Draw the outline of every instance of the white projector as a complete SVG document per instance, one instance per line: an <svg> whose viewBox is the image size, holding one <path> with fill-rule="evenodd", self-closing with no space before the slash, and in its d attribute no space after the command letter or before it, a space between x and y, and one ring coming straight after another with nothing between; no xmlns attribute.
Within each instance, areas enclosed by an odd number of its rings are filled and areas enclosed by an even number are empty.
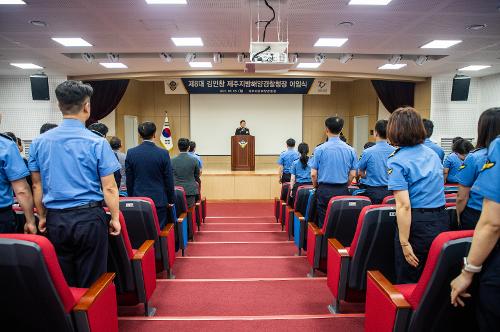
<svg viewBox="0 0 500 332"><path fill-rule="evenodd" d="M276 73L288 71L293 65L293 63L289 62L288 53L288 42L250 42L250 61L245 64L245 72L256 73L262 73L269 72Z"/></svg>

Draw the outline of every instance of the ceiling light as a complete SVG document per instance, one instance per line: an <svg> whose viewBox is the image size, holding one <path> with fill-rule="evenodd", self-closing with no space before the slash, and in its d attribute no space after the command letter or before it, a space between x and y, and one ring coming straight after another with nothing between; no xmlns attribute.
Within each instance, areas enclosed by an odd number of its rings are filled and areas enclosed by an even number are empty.
<svg viewBox="0 0 500 332"><path fill-rule="evenodd" d="M187 1L185 0L145 0L147 4L183 4L187 4Z"/></svg>
<svg viewBox="0 0 500 332"><path fill-rule="evenodd" d="M210 62L189 62L190 67L195 68L212 68L212 63Z"/></svg>
<svg viewBox="0 0 500 332"><path fill-rule="evenodd" d="M118 62L111 62L109 63L100 63L100 65L106 68L111 69L119 69L128 68L125 64Z"/></svg>
<svg viewBox="0 0 500 332"><path fill-rule="evenodd" d="M389 4L392 0L350 0L349 5L385 5Z"/></svg>
<svg viewBox="0 0 500 332"><path fill-rule="evenodd" d="M213 54L213 62L217 64L222 62L223 55L221 53L217 53L217 52Z"/></svg>
<svg viewBox="0 0 500 332"><path fill-rule="evenodd" d="M415 61L416 64L420 66L426 63L429 59L429 57L424 55L420 56L418 56Z"/></svg>
<svg viewBox="0 0 500 332"><path fill-rule="evenodd" d="M402 58L402 56L400 55L393 55L388 59L388 63L393 64L393 65L398 63Z"/></svg>
<svg viewBox="0 0 500 332"><path fill-rule="evenodd" d="M199 37L179 38L172 37L171 39L176 46L202 46L204 45L202 39Z"/></svg>
<svg viewBox="0 0 500 332"><path fill-rule="evenodd" d="M353 54L344 54L342 55L341 55L339 59L340 63L344 64L353 59Z"/></svg>
<svg viewBox="0 0 500 332"><path fill-rule="evenodd" d="M10 63L10 65L23 69L43 69L43 67L37 65L32 63Z"/></svg>
<svg viewBox="0 0 500 332"><path fill-rule="evenodd" d="M173 60L172 56L170 54L163 52L159 54L160 58L163 60L167 63L171 63Z"/></svg>
<svg viewBox="0 0 500 332"><path fill-rule="evenodd" d="M87 47L94 46L81 38L53 38L51 39L64 46L69 47Z"/></svg>
<svg viewBox="0 0 500 332"><path fill-rule="evenodd" d="M189 63L194 61L196 58L196 54L194 53L187 53L185 59L185 61Z"/></svg>
<svg viewBox="0 0 500 332"><path fill-rule="evenodd" d="M470 65L465 67L464 67L458 70L463 71L477 71L492 67L489 65Z"/></svg>
<svg viewBox="0 0 500 332"><path fill-rule="evenodd" d="M24 1L20 0L0 0L0 5L25 5L26 3Z"/></svg>
<svg viewBox="0 0 500 332"><path fill-rule="evenodd" d="M476 31L481 30L487 27L487 25L485 24L474 24L466 26L467 31L468 30L471 30Z"/></svg>
<svg viewBox="0 0 500 332"><path fill-rule="evenodd" d="M83 53L82 55L82 59L87 63L91 64L95 60L95 56L93 54L89 53Z"/></svg>
<svg viewBox="0 0 500 332"><path fill-rule="evenodd" d="M314 58L317 63L324 63L326 61L326 57L325 55L320 53L320 54L315 55L315 57Z"/></svg>
<svg viewBox="0 0 500 332"><path fill-rule="evenodd" d="M442 49L451 47L462 42L461 40L434 40L420 47L423 48L431 48Z"/></svg>
<svg viewBox="0 0 500 332"><path fill-rule="evenodd" d="M397 70L402 68L408 65L403 63L399 64L393 64L387 63L389 64L384 64L384 65L379 67L378 69L385 70Z"/></svg>
<svg viewBox="0 0 500 332"><path fill-rule="evenodd" d="M316 47L338 47L342 46L346 41L347 43L348 38L319 38L315 44L313 45Z"/></svg>
<svg viewBox="0 0 500 332"><path fill-rule="evenodd" d="M315 69L319 67L323 63L317 62L313 62L315 63L299 63L297 66L298 69Z"/></svg>

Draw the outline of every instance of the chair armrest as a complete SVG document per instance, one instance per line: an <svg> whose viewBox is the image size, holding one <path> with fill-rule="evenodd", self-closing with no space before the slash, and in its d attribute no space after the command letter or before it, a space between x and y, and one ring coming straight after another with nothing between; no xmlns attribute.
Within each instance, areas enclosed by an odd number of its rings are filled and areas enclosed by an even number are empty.
<svg viewBox="0 0 500 332"><path fill-rule="evenodd" d="M154 241L152 240L146 240L140 247L136 252L133 257L132 260L142 260L143 258L150 249L153 248L154 244Z"/></svg>
<svg viewBox="0 0 500 332"><path fill-rule="evenodd" d="M348 251L347 250L338 240L334 238L330 238L328 241L328 245L334 249L340 257L349 257Z"/></svg>
<svg viewBox="0 0 500 332"><path fill-rule="evenodd" d="M300 222L304 222L305 220L305 218L300 212L294 211L295 216L299 219Z"/></svg>
<svg viewBox="0 0 500 332"><path fill-rule="evenodd" d="M105 273L96 281L92 285L80 299L76 305L73 309L73 311L88 311L92 305L98 298L107 288L108 286L112 285L115 277L115 273Z"/></svg>
<svg viewBox="0 0 500 332"><path fill-rule="evenodd" d="M338 300L345 300L347 292L347 283L350 259L347 249L337 240L334 238L328 240L327 270L327 284L333 295Z"/></svg>
<svg viewBox="0 0 500 332"><path fill-rule="evenodd" d="M183 212L178 218L178 220L177 218L178 223L182 223L187 216L187 212Z"/></svg>
<svg viewBox="0 0 500 332"><path fill-rule="evenodd" d="M170 223L171 224L167 224L161 231L159 236L167 238L171 230L174 229L174 224Z"/></svg>
<svg viewBox="0 0 500 332"><path fill-rule="evenodd" d="M311 231L315 236L319 236L323 235L322 230L316 226L317 225L309 221L308 226Z"/></svg>

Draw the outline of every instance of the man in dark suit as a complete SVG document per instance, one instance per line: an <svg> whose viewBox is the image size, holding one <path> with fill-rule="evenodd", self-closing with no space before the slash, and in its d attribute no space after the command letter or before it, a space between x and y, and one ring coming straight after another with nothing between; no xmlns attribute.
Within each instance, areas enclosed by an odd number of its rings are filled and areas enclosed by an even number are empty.
<svg viewBox="0 0 500 332"><path fill-rule="evenodd" d="M236 129L235 134L236 135L250 135L250 132L248 128L246 128L246 122L245 120L241 120L240 123L240 127Z"/></svg>
<svg viewBox="0 0 500 332"><path fill-rule="evenodd" d="M156 131L156 125L152 122L144 122L138 126L138 131L144 142L138 146L128 150L125 162L126 174L126 181L128 196L133 197L148 197L152 199L155 204L160 225L162 229L167 222L167 204L175 204L174 182L170 157L168 152L161 148L157 147L153 141ZM193 160L197 163L196 159L189 157Z"/></svg>
<svg viewBox="0 0 500 332"><path fill-rule="evenodd" d="M198 160L189 155L188 152L190 141L186 138L181 138L178 142L178 146L180 153L178 156L172 159L172 165L174 176L176 186L182 186L185 190L188 207L190 208L195 205L196 196L199 194L197 182L199 182L200 170Z"/></svg>

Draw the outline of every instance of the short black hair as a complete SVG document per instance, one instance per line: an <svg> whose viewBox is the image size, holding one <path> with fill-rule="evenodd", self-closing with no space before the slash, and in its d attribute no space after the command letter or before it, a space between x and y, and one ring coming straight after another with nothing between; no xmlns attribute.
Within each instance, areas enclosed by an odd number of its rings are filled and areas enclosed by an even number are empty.
<svg viewBox="0 0 500 332"><path fill-rule="evenodd" d="M500 107L496 107L488 109L482 113L479 119L478 124L478 136L477 141L476 148L488 148L490 144L500 133Z"/></svg>
<svg viewBox="0 0 500 332"><path fill-rule="evenodd" d="M105 124L101 123L94 123L90 125L89 124L88 129L102 137L106 137L106 136L109 131L108 127Z"/></svg>
<svg viewBox="0 0 500 332"><path fill-rule="evenodd" d="M295 147L296 142L295 141L293 138L289 138L288 140L287 138L286 145L289 147Z"/></svg>
<svg viewBox="0 0 500 332"><path fill-rule="evenodd" d="M193 152L196 148L196 145L195 141L190 141L189 146L189 152Z"/></svg>
<svg viewBox="0 0 500 332"><path fill-rule="evenodd" d="M40 134L42 134L48 131L57 127L59 126L56 124L50 123L46 123L42 125L40 129Z"/></svg>
<svg viewBox="0 0 500 332"><path fill-rule="evenodd" d="M459 140L462 140L463 138L459 136L455 137L452 139L452 144L453 144Z"/></svg>
<svg viewBox="0 0 500 332"><path fill-rule="evenodd" d="M88 99L92 97L93 93L93 89L90 85L82 83L81 81L68 80L58 85L55 91L57 99L59 103L59 107L63 115L71 115L78 114L81 110L84 104Z"/></svg>
<svg viewBox="0 0 500 332"><path fill-rule="evenodd" d="M423 123L426 133L426 138L430 138L431 137L433 133L434 125L432 121L428 119L422 119Z"/></svg>
<svg viewBox="0 0 500 332"><path fill-rule="evenodd" d="M187 152L189 148L190 144L190 140L186 138L180 138L178 141L178 147L180 152Z"/></svg>
<svg viewBox="0 0 500 332"><path fill-rule="evenodd" d="M247 123L246 122L245 120L241 120L240 122L240 126L243 122Z"/></svg>
<svg viewBox="0 0 500 332"><path fill-rule="evenodd" d="M375 125L375 130L380 138L385 139L387 138L387 127L388 121L386 120L378 120Z"/></svg>
<svg viewBox="0 0 500 332"><path fill-rule="evenodd" d="M8 137L14 142L17 144L17 139L16 135L12 132L5 132L4 135Z"/></svg>
<svg viewBox="0 0 500 332"><path fill-rule="evenodd" d="M363 149L367 149L375 145L377 145L373 142L367 142L366 144L365 142Z"/></svg>
<svg viewBox="0 0 500 332"><path fill-rule="evenodd" d="M462 138L455 141L452 146L452 151L459 154L463 155L467 155L468 153L474 149L472 143Z"/></svg>
<svg viewBox="0 0 500 332"><path fill-rule="evenodd" d="M118 150L122 145L120 138L113 136L112 138L111 136L110 142L109 140L110 145L113 150Z"/></svg>
<svg viewBox="0 0 500 332"><path fill-rule="evenodd" d="M331 133L336 135L341 133L342 129L343 129L344 121L342 118L338 117L330 117L325 120L325 125Z"/></svg>
<svg viewBox="0 0 500 332"><path fill-rule="evenodd" d="M147 121L142 123L138 126L138 132L140 135L142 139L148 140L153 138L155 134L156 130L156 126L153 122Z"/></svg>

